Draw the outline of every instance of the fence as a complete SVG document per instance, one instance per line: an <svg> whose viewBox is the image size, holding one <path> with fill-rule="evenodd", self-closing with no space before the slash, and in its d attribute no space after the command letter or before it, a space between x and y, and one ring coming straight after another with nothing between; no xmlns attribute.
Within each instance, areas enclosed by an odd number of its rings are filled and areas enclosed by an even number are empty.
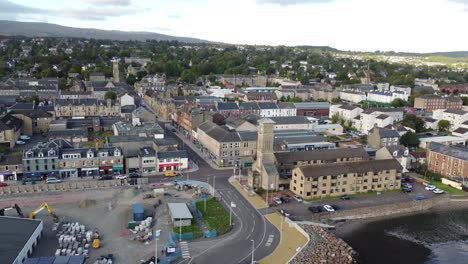
<svg viewBox="0 0 468 264"><path fill-rule="evenodd" d="M192 232L186 233L177 233L173 232L172 231L173 239L177 241L184 240L193 240L193 234Z"/></svg>
<svg viewBox="0 0 468 264"><path fill-rule="evenodd" d="M0 188L0 195L4 195L34 193L38 193L51 191L60 192L65 192L73 190L93 189L104 188L111 188L115 187L124 186L128 186L126 183L123 186L121 181L122 180L108 180L104 181L92 180L75 181L65 182L54 184L45 184L23 185L16 185L8 186ZM148 178L137 178L137 184L148 184Z"/></svg>
<svg viewBox="0 0 468 264"><path fill-rule="evenodd" d="M216 230L213 230L205 232L204 237L207 238L212 238L217 237L217 232Z"/></svg>
<svg viewBox="0 0 468 264"><path fill-rule="evenodd" d="M192 200L192 207L194 211L195 216L199 219L203 219L203 213L197 208L196 203L201 201L203 202L208 200L209 198L209 196L208 195L204 195L198 200ZM216 230L205 231L204 236L206 238L213 238L218 236Z"/></svg>

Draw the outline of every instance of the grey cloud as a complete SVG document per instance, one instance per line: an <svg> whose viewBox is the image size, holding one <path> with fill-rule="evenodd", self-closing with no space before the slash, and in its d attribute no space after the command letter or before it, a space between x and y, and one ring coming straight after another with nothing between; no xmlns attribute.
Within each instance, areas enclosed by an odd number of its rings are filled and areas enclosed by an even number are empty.
<svg viewBox="0 0 468 264"><path fill-rule="evenodd" d="M84 2L93 5L98 5L115 6L130 6L131 4L131 0L81 0Z"/></svg>
<svg viewBox="0 0 468 264"><path fill-rule="evenodd" d="M324 3L330 3L335 1L333 0L257 0L255 1L259 4L274 4L284 6L292 5L305 4Z"/></svg>
<svg viewBox="0 0 468 264"><path fill-rule="evenodd" d="M45 13L48 11L43 9L42 9L19 4L6 0L0 0L0 14L10 14L8 15L15 14L40 14Z"/></svg>
<svg viewBox="0 0 468 264"><path fill-rule="evenodd" d="M96 7L88 7L76 9L67 9L63 10L63 13L68 16L79 19L92 20L105 20L110 17L117 17L147 11L142 8L120 7L115 6L115 7L104 9Z"/></svg>

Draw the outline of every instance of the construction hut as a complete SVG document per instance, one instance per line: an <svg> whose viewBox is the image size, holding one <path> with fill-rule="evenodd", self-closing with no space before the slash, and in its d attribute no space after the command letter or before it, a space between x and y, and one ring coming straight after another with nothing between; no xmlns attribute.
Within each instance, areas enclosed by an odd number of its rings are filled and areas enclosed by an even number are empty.
<svg viewBox="0 0 468 264"><path fill-rule="evenodd" d="M168 203L168 205L172 221L175 227L184 226L190 226L192 222L193 217L190 211L185 203Z"/></svg>

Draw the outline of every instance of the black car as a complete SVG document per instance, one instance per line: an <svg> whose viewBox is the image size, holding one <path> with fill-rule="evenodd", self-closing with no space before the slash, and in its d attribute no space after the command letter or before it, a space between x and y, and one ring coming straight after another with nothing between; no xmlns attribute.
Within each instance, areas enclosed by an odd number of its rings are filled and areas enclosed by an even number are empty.
<svg viewBox="0 0 468 264"><path fill-rule="evenodd" d="M131 173L129 176L129 178L141 178L142 176L136 173Z"/></svg>
<svg viewBox="0 0 468 264"><path fill-rule="evenodd" d="M287 198L280 197L280 200L284 203L288 203L291 201Z"/></svg>
<svg viewBox="0 0 468 264"><path fill-rule="evenodd" d="M337 211L341 208L339 206L335 205L331 205L332 208L336 211Z"/></svg>
<svg viewBox="0 0 468 264"><path fill-rule="evenodd" d="M113 177L109 175L104 175L106 176L102 176L97 180L112 180L113 178Z"/></svg>
<svg viewBox="0 0 468 264"><path fill-rule="evenodd" d="M344 195L340 197L340 199L345 200L349 200L352 198L348 195Z"/></svg>
<svg viewBox="0 0 468 264"><path fill-rule="evenodd" d="M320 207L309 207L308 209L313 213L320 213L322 212L322 208Z"/></svg>

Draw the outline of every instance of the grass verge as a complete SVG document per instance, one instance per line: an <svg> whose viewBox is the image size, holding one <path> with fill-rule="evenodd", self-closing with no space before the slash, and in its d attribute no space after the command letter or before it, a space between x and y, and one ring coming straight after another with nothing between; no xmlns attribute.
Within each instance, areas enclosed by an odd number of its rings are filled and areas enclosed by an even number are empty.
<svg viewBox="0 0 468 264"><path fill-rule="evenodd" d="M453 195L466 195L467 193L463 191L449 186L444 184L441 182L433 180L429 180L430 184L434 185L435 187L445 191L446 192Z"/></svg>
<svg viewBox="0 0 468 264"><path fill-rule="evenodd" d="M232 228L229 224L229 214L225 211L220 202L214 199L210 199L206 201L206 212L205 209L204 202L202 201L197 202L196 205L197 209L203 214L203 218L206 225L208 229L213 230L213 229L217 231L218 235L221 235L228 232Z"/></svg>
<svg viewBox="0 0 468 264"><path fill-rule="evenodd" d="M201 238L203 235L201 230L198 224L194 219L192 222L192 225L188 226L183 226L180 230L180 227L175 227L173 228L173 232L177 234L180 234L180 231L182 234L189 233L193 233L193 239Z"/></svg>

